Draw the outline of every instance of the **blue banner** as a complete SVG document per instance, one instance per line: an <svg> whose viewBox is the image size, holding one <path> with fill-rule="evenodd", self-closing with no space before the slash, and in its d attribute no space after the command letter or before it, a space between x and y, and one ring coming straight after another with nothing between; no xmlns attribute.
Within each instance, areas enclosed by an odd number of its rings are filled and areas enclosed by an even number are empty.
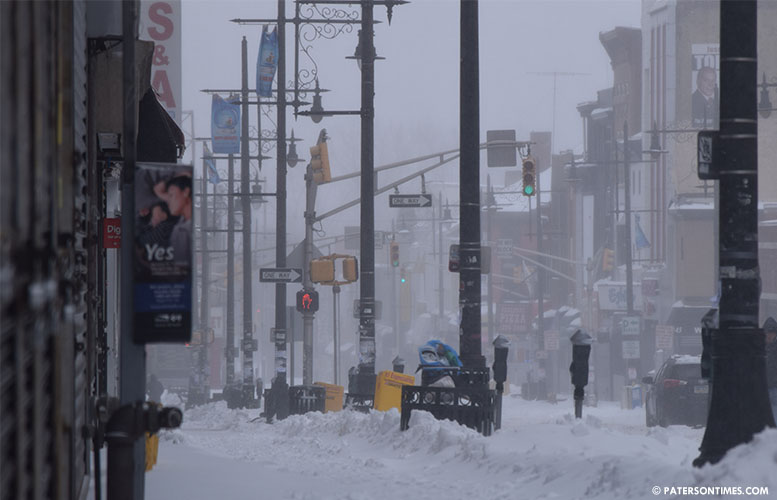
<svg viewBox="0 0 777 500"><path fill-rule="evenodd" d="M213 184L217 184L221 182L221 178L220 177L211 153L207 145L207 143L203 143L203 152L204 160L206 164L208 171L208 181Z"/></svg>
<svg viewBox="0 0 777 500"><path fill-rule="evenodd" d="M278 56L278 49L277 28L270 33L266 24L262 31L259 50L257 59L256 76L256 91L259 96L268 97L272 97L272 83L276 72Z"/></svg>
<svg viewBox="0 0 777 500"><path fill-rule="evenodd" d="M214 93L212 101L212 125L211 130L213 149L213 153L230 154L238 154L240 151L240 134L241 114L240 105L232 103L233 99L226 101Z"/></svg>

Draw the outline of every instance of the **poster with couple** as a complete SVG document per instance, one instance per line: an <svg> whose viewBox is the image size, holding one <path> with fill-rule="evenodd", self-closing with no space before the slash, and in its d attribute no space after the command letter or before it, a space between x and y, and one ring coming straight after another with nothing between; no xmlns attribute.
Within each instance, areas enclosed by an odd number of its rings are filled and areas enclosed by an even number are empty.
<svg viewBox="0 0 777 500"><path fill-rule="evenodd" d="M193 187L192 176L193 168L189 165L154 163L137 163L135 180L134 284L135 341L139 343L158 342L189 342L191 334L192 278Z"/></svg>

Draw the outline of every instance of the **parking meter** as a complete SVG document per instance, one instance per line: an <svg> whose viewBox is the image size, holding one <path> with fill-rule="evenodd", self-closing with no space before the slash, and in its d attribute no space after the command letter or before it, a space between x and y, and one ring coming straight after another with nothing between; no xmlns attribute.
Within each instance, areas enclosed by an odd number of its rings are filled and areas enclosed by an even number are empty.
<svg viewBox="0 0 777 500"><path fill-rule="evenodd" d="M507 359L509 347L509 340L501 335L498 335L494 342L494 352L493 375L497 390L501 394L503 391L503 385L507 378Z"/></svg>
<svg viewBox="0 0 777 500"><path fill-rule="evenodd" d="M584 398L584 388L588 382L589 365L592 337L587 333L579 328L569 339L573 343L572 362L570 366L571 381L574 388L574 394L575 414L576 418L582 418L582 402Z"/></svg>
<svg viewBox="0 0 777 500"><path fill-rule="evenodd" d="M712 381L712 337L716 327L715 315L717 311L716 309L711 309L706 313L705 313L701 320L702 327L701 332L702 340L701 369L701 378Z"/></svg>

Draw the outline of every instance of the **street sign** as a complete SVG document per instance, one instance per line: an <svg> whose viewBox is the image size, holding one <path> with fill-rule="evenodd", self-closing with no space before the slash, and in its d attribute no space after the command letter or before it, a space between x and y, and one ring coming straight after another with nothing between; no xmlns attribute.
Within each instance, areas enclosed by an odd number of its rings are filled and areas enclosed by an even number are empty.
<svg viewBox="0 0 777 500"><path fill-rule="evenodd" d="M515 130L487 130L487 167L512 167L517 165L516 147L515 143L516 139L516 134Z"/></svg>
<svg viewBox="0 0 777 500"><path fill-rule="evenodd" d="M298 268L260 268L260 282L283 283L298 283L302 281L302 269Z"/></svg>
<svg viewBox="0 0 777 500"><path fill-rule="evenodd" d="M640 359L640 340L623 340L622 343L622 359Z"/></svg>
<svg viewBox="0 0 777 500"><path fill-rule="evenodd" d="M414 207L432 207L432 194L418 194L416 195L389 195L389 208Z"/></svg>
<svg viewBox="0 0 777 500"><path fill-rule="evenodd" d="M382 317L382 301L376 299L374 311L373 310L372 314L368 311L365 312L369 315L374 315L374 320L380 320ZM353 318L359 319L361 310L360 305L360 299L355 299L353 303Z"/></svg>
<svg viewBox="0 0 777 500"><path fill-rule="evenodd" d="M640 333L640 316L626 316L621 319L621 323L622 335L627 336L638 336Z"/></svg>
<svg viewBox="0 0 777 500"><path fill-rule="evenodd" d="M556 330L547 330L543 332L544 334L544 351L555 351L559 350L559 332Z"/></svg>

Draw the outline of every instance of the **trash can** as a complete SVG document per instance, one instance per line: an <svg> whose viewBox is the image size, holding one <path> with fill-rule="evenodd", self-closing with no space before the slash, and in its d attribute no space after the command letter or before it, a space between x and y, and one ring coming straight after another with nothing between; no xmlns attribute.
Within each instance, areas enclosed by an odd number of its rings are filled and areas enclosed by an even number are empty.
<svg viewBox="0 0 777 500"><path fill-rule="evenodd" d="M326 403L326 388L315 385L301 385L289 387L289 414L302 414L314 411L324 412Z"/></svg>

